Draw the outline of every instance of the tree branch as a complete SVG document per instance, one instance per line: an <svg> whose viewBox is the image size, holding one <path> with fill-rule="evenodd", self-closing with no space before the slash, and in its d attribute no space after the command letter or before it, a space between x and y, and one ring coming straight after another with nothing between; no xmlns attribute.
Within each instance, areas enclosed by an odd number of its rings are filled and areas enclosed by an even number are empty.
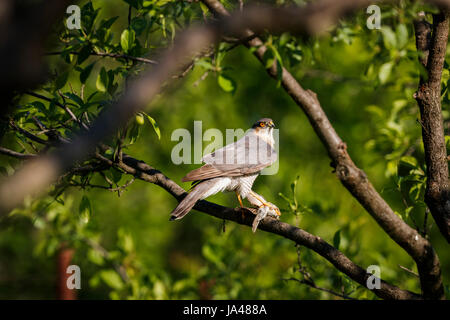
<svg viewBox="0 0 450 320"><path fill-rule="evenodd" d="M287 70L283 67L281 85L294 101L305 113L318 136L324 145L335 167L337 176L341 182L393 240L398 244L416 261L419 271L423 293L426 298L445 298L444 294L439 260L430 243L415 230L398 217L369 181L365 173L355 165L348 153L346 145L337 134L322 108L316 94L310 90L305 90ZM259 38L255 38L247 42L247 47L254 49L253 53L264 66L264 54L267 49ZM201 0L211 11L215 16L223 18L230 15L224 7L218 0ZM277 66L275 62L271 67L266 69L269 75L274 78L278 78ZM248 37L255 33L247 29L240 33L240 37ZM327 15L316 10L315 6L312 13L323 18ZM362 5L365 1L353 1L353 6ZM316 4L318 8L323 8L322 4L329 3L324 1ZM352 6L351 2L343 1L344 5ZM334 10L328 18L334 17ZM342 2L336 0L335 5ZM342 8L336 10L342 13Z"/></svg>
<svg viewBox="0 0 450 320"><path fill-rule="evenodd" d="M301 284L304 284L312 288L329 293L333 295L344 299L353 300L358 300L343 294L339 293L329 289L317 286L315 283L309 280L301 279L299 279L291 277L292 278L287 278L282 280L291 281L295 281Z"/></svg>
<svg viewBox="0 0 450 320"><path fill-rule="evenodd" d="M415 22L416 43L417 49L422 55L420 61L427 71L427 80L421 77L418 90L414 96L419 106L421 118L423 140L427 170L427 184L425 196L425 201L440 231L450 244L450 196L449 173L441 104L441 78L445 57L448 38L449 18L448 11L441 11L441 13L433 15L432 32L430 25L423 16Z"/></svg>
<svg viewBox="0 0 450 320"><path fill-rule="evenodd" d="M366 284L368 277L373 275L368 273L361 267L357 265L340 251L332 246L322 239L292 225L270 218L265 218L260 223L258 229L271 233L279 235L291 240L314 251L326 259L342 272L358 283L367 288ZM105 163L112 166L116 166L125 172L141 180L158 185L164 189L180 202L187 194L185 190L158 170L143 162L125 154L123 156L123 162L117 163L97 153L96 157ZM225 207L203 200L195 205L194 209L223 220L228 220L251 227L256 213L248 209L235 208L235 209ZM382 299L421 299L419 295L399 288L382 280L380 289L374 289L373 292Z"/></svg>
<svg viewBox="0 0 450 320"><path fill-rule="evenodd" d="M99 52L93 51L89 54L93 56L108 57L116 59L123 59L148 64L157 64L157 61L141 57L129 56L131 55L117 53ZM45 54L47 55L59 55L63 53L65 51L57 51L55 52L49 52ZM76 51L71 51L70 54L77 55L81 54L80 53Z"/></svg>
<svg viewBox="0 0 450 320"><path fill-rule="evenodd" d="M17 152L6 148L0 147L0 154L1 154L24 160L36 157L36 155L32 154L26 154Z"/></svg>

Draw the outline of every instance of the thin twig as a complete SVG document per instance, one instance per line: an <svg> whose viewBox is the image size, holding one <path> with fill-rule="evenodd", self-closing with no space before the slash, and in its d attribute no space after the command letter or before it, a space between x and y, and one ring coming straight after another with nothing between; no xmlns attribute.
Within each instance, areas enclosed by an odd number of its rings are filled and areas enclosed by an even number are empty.
<svg viewBox="0 0 450 320"><path fill-rule="evenodd" d="M2 147L0 147L0 152L1 154L16 158L21 159L28 159L36 157L38 155L33 154L29 154L21 153L15 151Z"/></svg>
<svg viewBox="0 0 450 320"><path fill-rule="evenodd" d="M122 59L134 61L143 63L148 64L155 64L159 63L157 61L141 57L136 57L125 54L118 53L98 52L92 51L89 55L104 57L108 57L116 59ZM58 55L63 53L63 51L59 51L57 52L51 52L45 54L47 55ZM75 51L74 52L70 52L70 54L72 54L77 55L81 53Z"/></svg>
<svg viewBox="0 0 450 320"><path fill-rule="evenodd" d="M283 280L287 281L291 280L292 281L296 281L302 284L308 285L309 286L315 289L326 292L341 298L351 300L359 300L354 298L347 296L349 295L342 294L326 288L320 287L314 284L312 281L308 280L303 280L291 277L292 278L284 278Z"/></svg>
<svg viewBox="0 0 450 320"><path fill-rule="evenodd" d="M400 265L398 265L401 269L406 271L410 273L419 278L419 274L415 272L412 270Z"/></svg>

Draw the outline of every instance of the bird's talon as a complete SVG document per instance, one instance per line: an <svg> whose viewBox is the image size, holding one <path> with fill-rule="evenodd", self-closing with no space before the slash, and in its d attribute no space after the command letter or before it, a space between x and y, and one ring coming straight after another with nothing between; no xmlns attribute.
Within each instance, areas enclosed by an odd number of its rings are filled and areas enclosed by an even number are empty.
<svg viewBox="0 0 450 320"><path fill-rule="evenodd" d="M261 209L263 207L267 207L269 209L268 212L269 215L278 219L281 215L281 212L277 206L269 202L270 203L265 203L259 207Z"/></svg>

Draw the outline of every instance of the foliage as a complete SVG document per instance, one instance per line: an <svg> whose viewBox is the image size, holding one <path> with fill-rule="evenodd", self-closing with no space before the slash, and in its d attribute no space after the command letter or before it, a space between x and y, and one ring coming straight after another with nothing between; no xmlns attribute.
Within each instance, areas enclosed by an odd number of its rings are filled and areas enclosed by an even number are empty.
<svg viewBox="0 0 450 320"><path fill-rule="evenodd" d="M75 263L81 266L83 283L79 298L144 299L274 299L333 298L330 294L285 279L299 276L297 265L300 258L317 285L343 292L357 299L374 299L374 295L350 280L322 258L305 248L298 249L288 240L258 232L254 235L246 228L193 212L179 223L166 221L177 202L158 187L141 181L135 182L118 168L101 169L80 176L72 172L62 177L45 198L27 200L23 208L14 210L0 230L0 269L7 271L0 281L0 298L31 297L47 298L55 296L50 275L54 275L54 261L61 244L76 248ZM325 239L362 266L381 265L383 278L409 290L420 292L419 280L398 266L414 269L414 263L377 225L335 178L324 150L306 118L280 88L281 72L277 81L272 81L247 49L233 42L223 42L196 60L170 85L166 85L149 113L139 113L106 144L112 147L103 155L116 160L124 152L144 160L176 181L196 165L174 165L170 160L171 149L177 143L171 140L171 132L178 128L192 129L193 120L203 120L203 128L248 128L253 121L264 116L272 117L280 129L280 169L277 175L259 177L254 188L282 209L282 220L300 227ZM422 70L416 53L412 21L419 10L431 13L435 9L404 0L398 5L384 5L381 30L368 30L365 26L366 13L362 12L343 21L325 36L308 40L285 33L278 35L262 34L268 50L263 60L266 68L276 64L290 70L304 87L315 91L336 129L348 144L350 153L402 219L432 240L441 259L444 283L450 283L450 254L423 202L426 177L418 107L413 97ZM127 81L150 65L132 57L154 57L163 48L170 46L179 31L210 16L206 7L192 1L144 0L104 1L82 1L82 30L69 30L62 25L49 47L48 65L53 73L49 81L34 91L48 100L25 94L19 97L10 122L48 141L69 139L83 128L63 107L69 107L76 118L90 123L112 104L127 88ZM16 129L4 135L2 145L19 152L34 153L45 148ZM449 121L449 65L446 61L442 82L443 112L447 129ZM17 160L0 156L2 175L11 175L19 165ZM232 196L220 194L210 200L230 207L238 204ZM30 295L12 290L13 282L30 289ZM30 271L47 275L29 283ZM100 166L97 161L90 159L78 165ZM228 9L238 5L238 1L226 1ZM278 6L292 1L277 1ZM446 130L448 149L450 139Z"/></svg>

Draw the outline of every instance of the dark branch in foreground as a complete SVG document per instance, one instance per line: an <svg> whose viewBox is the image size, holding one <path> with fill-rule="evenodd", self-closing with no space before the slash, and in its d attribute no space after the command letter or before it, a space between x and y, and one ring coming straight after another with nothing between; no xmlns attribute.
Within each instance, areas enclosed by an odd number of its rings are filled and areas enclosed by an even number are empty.
<svg viewBox="0 0 450 320"><path fill-rule="evenodd" d="M4 115L8 114L11 108L10 102L17 90L29 89L36 86L44 81L46 76L45 64L43 62L44 45L48 36L53 31L53 26L57 23L62 23L62 17L68 5L75 3L78 1L63 0L29 1L0 0L0 69L2 73L2 77L0 77L0 99L1 107L0 114Z"/></svg>

